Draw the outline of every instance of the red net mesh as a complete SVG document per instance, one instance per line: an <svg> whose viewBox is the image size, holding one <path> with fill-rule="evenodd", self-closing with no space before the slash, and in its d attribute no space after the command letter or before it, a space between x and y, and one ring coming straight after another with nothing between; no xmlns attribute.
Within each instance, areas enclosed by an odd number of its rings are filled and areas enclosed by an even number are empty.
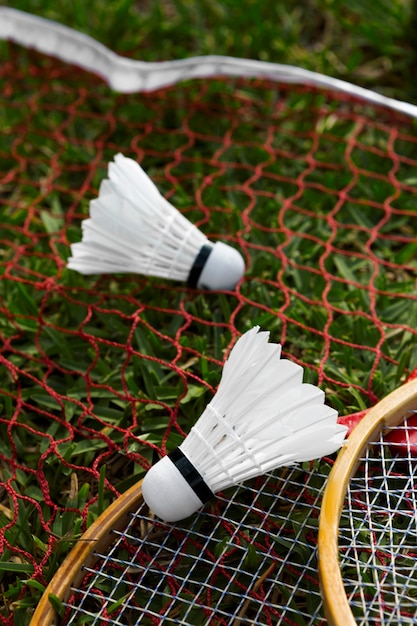
<svg viewBox="0 0 417 626"><path fill-rule="evenodd" d="M14 589L15 610L31 606L32 591L49 579L77 536L114 496L140 477L158 453L175 447L216 389L223 361L237 336L255 324L271 331L271 339L283 342L284 352L306 368L306 380L320 384L344 417L362 412L403 381L417 367L416 218L416 135L413 120L342 96L300 86L290 86L254 80L211 80L187 82L150 94L117 95L95 76L9 44L7 58L0 68L2 104L0 134L0 372L0 443L1 515L0 550L2 561L14 564L15 571L2 575L3 595ZM178 283L132 275L83 277L66 269L70 243L80 240L80 225L115 153L119 151L140 161L164 194L214 241L220 239L240 248L248 264L245 278L235 293L201 293ZM13 610L6 600L0 623L13 624Z"/></svg>

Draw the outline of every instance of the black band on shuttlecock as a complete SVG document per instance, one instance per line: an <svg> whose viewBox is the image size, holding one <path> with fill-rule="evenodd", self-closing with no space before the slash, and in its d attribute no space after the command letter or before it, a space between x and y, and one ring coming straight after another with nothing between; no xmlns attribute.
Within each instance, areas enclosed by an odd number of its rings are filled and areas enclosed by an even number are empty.
<svg viewBox="0 0 417 626"><path fill-rule="evenodd" d="M178 447L168 455L170 459L174 464L183 477L201 501L203 504L213 498L215 494L211 490L200 474L194 466Z"/></svg>
<svg viewBox="0 0 417 626"><path fill-rule="evenodd" d="M187 281L188 286L193 288L196 287L202 271L210 254L213 250L213 246L208 244L204 244L200 249L192 266L190 270L189 275Z"/></svg>

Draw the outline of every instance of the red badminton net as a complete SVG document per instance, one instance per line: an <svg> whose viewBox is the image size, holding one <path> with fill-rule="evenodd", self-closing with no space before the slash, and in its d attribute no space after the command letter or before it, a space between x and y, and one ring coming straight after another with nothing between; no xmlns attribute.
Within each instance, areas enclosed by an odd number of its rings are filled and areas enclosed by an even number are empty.
<svg viewBox="0 0 417 626"><path fill-rule="evenodd" d="M49 579L75 538L110 499L143 474L157 453L176 446L216 388L224 358L237 336L255 324L271 332L271 340L282 342L285 353L305 367L306 380L319 384L344 418L362 412L406 379L417 366L416 159L417 137L412 120L395 112L311 87L276 84L266 80L214 79L185 82L153 93L122 95L112 92L100 79L54 60L8 45L7 59L1 64L0 189L0 403L1 555L15 570L2 575L2 593L13 588L21 606L29 606L32 591ZM142 163L164 195L214 241L218 239L236 246L245 257L248 271L235 293L194 292L182 284L134 275L83 277L66 269L70 243L80 240L80 224L114 154L120 151ZM12 624L14 611L6 602L0 614L0 623ZM101 501L100 480L104 484L105 502Z"/></svg>

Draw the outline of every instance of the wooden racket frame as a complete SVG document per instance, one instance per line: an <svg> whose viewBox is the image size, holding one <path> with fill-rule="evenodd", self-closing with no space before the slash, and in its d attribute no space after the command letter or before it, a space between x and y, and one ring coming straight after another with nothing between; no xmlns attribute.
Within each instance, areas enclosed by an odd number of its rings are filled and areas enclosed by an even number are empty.
<svg viewBox="0 0 417 626"><path fill-rule="evenodd" d="M58 617L54 608L49 599L51 594L64 601L68 598L72 586L80 585L83 575L83 566L92 567L97 559L95 555L96 551L105 551L114 540L113 530L121 530L126 527L130 513L138 508L142 501L142 480L140 480L111 504L97 519L80 538L57 571L46 588L28 626L58 626Z"/></svg>
<svg viewBox="0 0 417 626"><path fill-rule="evenodd" d="M355 428L342 449L330 473L323 497L320 515L318 541L319 574L324 607L329 626L355 626L356 622L353 615L346 595L339 565L339 555L338 540L340 519L349 481L354 474L360 462L360 458L369 441L380 433L384 427L392 427L401 423L407 411L417 409L417 378L406 383L391 393L373 407Z"/></svg>
<svg viewBox="0 0 417 626"><path fill-rule="evenodd" d="M368 442L386 426L396 426L402 421L406 412L417 408L417 379L414 379L393 392L377 404L355 428L342 449L331 471L323 497L319 523L318 544L319 574L325 612L329 626L356 626L345 592L339 565L338 537L340 517L349 481L359 465L361 456ZM113 530L122 530L127 524L130 513L138 508L142 501L142 481L139 481L112 503L80 538L63 562L46 588L30 622L30 626L58 626L58 616L49 598L51 594L64 601L68 598L72 586L80 585L83 575L83 566L92 567L96 560L95 552L106 550L114 539Z"/></svg>

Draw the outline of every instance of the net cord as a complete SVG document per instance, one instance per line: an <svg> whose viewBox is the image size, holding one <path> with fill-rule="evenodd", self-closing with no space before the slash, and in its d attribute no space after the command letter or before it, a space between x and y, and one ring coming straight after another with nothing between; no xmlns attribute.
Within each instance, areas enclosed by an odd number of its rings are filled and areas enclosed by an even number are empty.
<svg viewBox="0 0 417 626"><path fill-rule="evenodd" d="M0 39L9 40L25 47L31 47L42 53L75 65L101 76L112 89L121 93L128 93L152 91L166 87L188 79L198 79L219 76L255 78L263 78L273 81L289 84L303 84L338 91L371 103L388 108L412 117L417 118L417 106L412 104L389 97L346 81L291 65L220 55L199 56L182 59L158 62L146 62L120 56L90 36L48 19L33 15L8 7L0 7Z"/></svg>
<svg viewBox="0 0 417 626"><path fill-rule="evenodd" d="M83 576L83 567L92 567L97 557L96 555L99 550L105 551L114 539L114 531L119 531L126 526L129 514L137 508L142 500L142 480L133 485L130 489L112 503L102 514L87 530L63 562L46 588L30 622L30 626L51 626L55 624L56 612L49 599L51 595L58 597L61 601L65 601L71 590L71 586L79 584Z"/></svg>
<svg viewBox="0 0 417 626"><path fill-rule="evenodd" d="M338 537L339 533L339 521L349 481L355 472L367 443L385 427L392 427L401 423L406 412L417 408L417 379L414 379L392 392L371 409L363 420L357 425L342 449L330 473L324 493L320 515L318 539L318 553L319 575L325 612L329 626L355 626L356 622L354 618L346 595L339 565Z"/></svg>

